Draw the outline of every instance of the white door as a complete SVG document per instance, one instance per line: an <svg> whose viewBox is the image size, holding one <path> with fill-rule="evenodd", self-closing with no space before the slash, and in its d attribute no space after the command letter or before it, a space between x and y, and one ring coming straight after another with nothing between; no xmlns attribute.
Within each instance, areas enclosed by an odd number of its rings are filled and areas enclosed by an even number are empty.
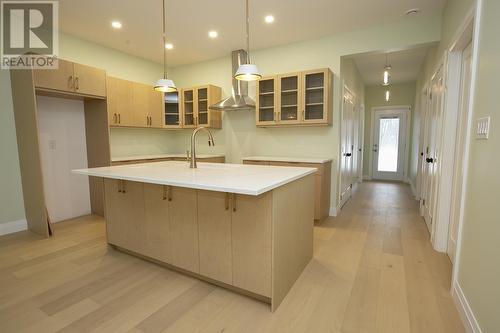
<svg viewBox="0 0 500 333"><path fill-rule="evenodd" d="M341 173L340 178L340 206L344 205L350 197L352 190L353 148L353 125L354 103L353 97L350 93L345 93L342 111L341 130L341 141L340 164Z"/></svg>
<svg viewBox="0 0 500 333"><path fill-rule="evenodd" d="M431 81L430 98L430 106L428 114L428 127L426 152L424 152L425 172L426 176L425 183L425 196L422 203L423 209L423 215L432 238L434 234L433 221L435 210L437 206L438 181L437 177L438 165L438 158L441 152L442 115L443 105L444 84L443 71L442 66L436 73Z"/></svg>
<svg viewBox="0 0 500 333"><path fill-rule="evenodd" d="M405 156L406 142L407 110L403 109L389 109L385 110L379 110L375 111L374 120L373 155L373 165L372 167L374 179L391 180L397 180L402 181L404 178Z"/></svg>
<svg viewBox="0 0 500 333"><path fill-rule="evenodd" d="M472 56L472 48L470 43L469 46L463 51L462 56L461 82L460 93L460 107L458 117L457 131L455 151L455 160L452 193L452 206L450 217L449 239L448 242L447 252L452 262L454 262L458 233L458 224L460 217L461 209L462 183L464 176L464 157L465 143L470 95L471 66Z"/></svg>

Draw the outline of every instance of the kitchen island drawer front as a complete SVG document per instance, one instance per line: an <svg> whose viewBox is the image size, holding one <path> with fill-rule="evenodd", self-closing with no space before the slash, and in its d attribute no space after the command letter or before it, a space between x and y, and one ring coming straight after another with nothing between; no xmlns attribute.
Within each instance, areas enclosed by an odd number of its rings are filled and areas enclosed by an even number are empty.
<svg viewBox="0 0 500 333"><path fill-rule="evenodd" d="M232 202L232 239L233 285L248 291L267 297L271 297L271 283L272 231L272 191L259 196L237 195L233 195Z"/></svg>
<svg viewBox="0 0 500 333"><path fill-rule="evenodd" d="M143 225L144 217L144 206L143 183L112 179L104 179L105 195L105 208L106 224L108 243L129 249L139 253L143 252L143 246L145 242Z"/></svg>

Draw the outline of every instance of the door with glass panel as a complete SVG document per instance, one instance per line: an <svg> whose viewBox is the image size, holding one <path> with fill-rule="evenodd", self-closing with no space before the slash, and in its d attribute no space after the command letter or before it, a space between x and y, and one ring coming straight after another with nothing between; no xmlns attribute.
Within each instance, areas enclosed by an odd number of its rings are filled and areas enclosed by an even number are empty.
<svg viewBox="0 0 500 333"><path fill-rule="evenodd" d="M183 115L184 119L183 120L183 125L187 128L196 126L195 119L195 110L194 99L195 91L192 89L185 89L187 90L182 90L182 95Z"/></svg>
<svg viewBox="0 0 500 333"><path fill-rule="evenodd" d="M307 71L303 73L302 81L303 80L302 86L303 90L302 122L307 123L327 123L327 109L328 105L326 101L328 100L328 94L330 89L329 78L329 74L327 69L323 70Z"/></svg>
<svg viewBox="0 0 500 333"><path fill-rule="evenodd" d="M279 106L277 122L281 123L288 123L292 124L300 122L299 113L300 113L301 105L300 106L301 101L300 96L301 92L300 81L300 76L299 72L294 74L288 74L279 76L278 79Z"/></svg>
<svg viewBox="0 0 500 333"><path fill-rule="evenodd" d="M270 77L265 77L257 81L256 106L257 106L256 113L256 121L257 125L265 125L274 124L277 120L277 99L275 91L277 90L276 84L277 80L275 76Z"/></svg>
<svg viewBox="0 0 500 333"><path fill-rule="evenodd" d="M396 110L379 110L375 111L374 118L373 156L373 165L372 167L374 179L393 180L403 180L404 176L405 158L407 109Z"/></svg>

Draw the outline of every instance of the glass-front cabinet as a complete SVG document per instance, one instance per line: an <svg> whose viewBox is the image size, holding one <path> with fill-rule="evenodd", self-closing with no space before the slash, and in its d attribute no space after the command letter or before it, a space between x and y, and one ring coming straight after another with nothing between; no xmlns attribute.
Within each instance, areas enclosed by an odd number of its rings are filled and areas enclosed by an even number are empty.
<svg viewBox="0 0 500 333"><path fill-rule="evenodd" d="M263 78L257 83L256 106L256 122L257 126L267 127L293 125L293 126L308 125L327 125L331 124L333 110L332 106L333 90L332 85L333 73L328 69L319 69L294 73L280 74Z"/></svg>
<svg viewBox="0 0 500 333"><path fill-rule="evenodd" d="M257 82L256 105L256 123L259 125L272 124L276 121L277 117L276 98L277 100L275 91L277 90L276 85L277 80L275 76L271 77L267 77L263 78Z"/></svg>
<svg viewBox="0 0 500 333"><path fill-rule="evenodd" d="M329 84L326 84L328 76L328 70L320 70L318 71L308 71L303 73L303 87L304 91L303 96L303 117L302 121L308 123L327 122L327 113L328 88L332 89Z"/></svg>
<svg viewBox="0 0 500 333"><path fill-rule="evenodd" d="M278 85L279 97L279 113L278 122L287 123L298 123L299 121L300 104L301 100L300 95L300 73L294 74L280 75L278 80L279 86Z"/></svg>
<svg viewBox="0 0 500 333"><path fill-rule="evenodd" d="M182 126L180 110L179 97L179 92L168 92L164 94L164 128L179 128Z"/></svg>
<svg viewBox="0 0 500 333"><path fill-rule="evenodd" d="M203 126L213 128L221 128L222 125L221 120L221 111L215 110L211 110L209 106L218 102L221 100L221 88L213 85L204 85L206 86L201 86L182 90L182 100L183 128L193 128L199 126Z"/></svg>

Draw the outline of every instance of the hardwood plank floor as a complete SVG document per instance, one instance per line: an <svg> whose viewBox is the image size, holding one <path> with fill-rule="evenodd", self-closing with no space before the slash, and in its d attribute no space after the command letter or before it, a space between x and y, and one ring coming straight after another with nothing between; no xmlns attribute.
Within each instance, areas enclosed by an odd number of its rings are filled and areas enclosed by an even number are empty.
<svg viewBox="0 0 500 333"><path fill-rule="evenodd" d="M25 232L0 237L0 332L216 332L337 332L344 333L367 332L454 332L465 332L449 292L451 264L446 255L435 252L431 246L426 226L418 214L418 203L412 198L408 185L385 182L365 182L360 186L337 218L329 218L314 229L314 257L276 312L271 314L269 305L178 273L109 248L105 245L105 223L100 217L88 216L54 225L54 237L46 240Z"/></svg>

